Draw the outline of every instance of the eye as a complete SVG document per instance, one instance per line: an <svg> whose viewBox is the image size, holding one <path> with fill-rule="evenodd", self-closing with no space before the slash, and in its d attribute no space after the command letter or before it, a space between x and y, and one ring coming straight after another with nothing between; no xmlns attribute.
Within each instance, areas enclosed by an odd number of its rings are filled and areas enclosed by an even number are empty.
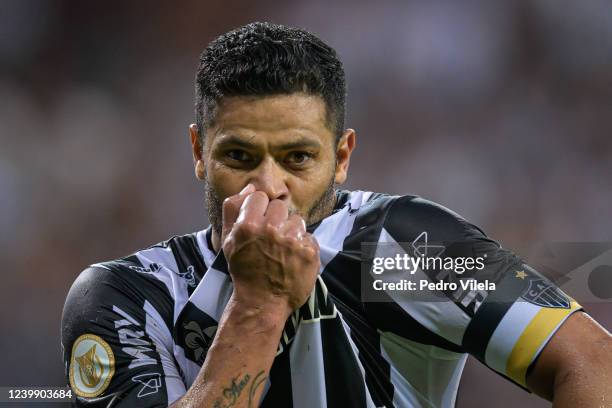
<svg viewBox="0 0 612 408"><path fill-rule="evenodd" d="M252 159L251 155L247 152L243 150L234 149L234 150L227 151L226 156L232 160L238 161L241 162L246 162L252 160Z"/></svg>
<svg viewBox="0 0 612 408"><path fill-rule="evenodd" d="M297 152L293 152L289 153L285 161L287 163L291 165L300 166L307 164L313 157L313 154L303 151L295 151Z"/></svg>

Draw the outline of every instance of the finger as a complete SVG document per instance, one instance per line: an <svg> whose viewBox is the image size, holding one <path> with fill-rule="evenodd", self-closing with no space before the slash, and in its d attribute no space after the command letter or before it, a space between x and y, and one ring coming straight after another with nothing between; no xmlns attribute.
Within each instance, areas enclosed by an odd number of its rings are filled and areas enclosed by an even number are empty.
<svg viewBox="0 0 612 408"><path fill-rule="evenodd" d="M245 220L257 220L263 218L269 203L268 196L264 192L260 191L256 191L249 195L243 202L236 222L242 222Z"/></svg>
<svg viewBox="0 0 612 408"><path fill-rule="evenodd" d="M231 230L239 215L240 209L244 201L249 195L255 191L255 187L251 184L246 185L238 194L231 196L225 199L223 203L222 214L222 227L224 232L227 232Z"/></svg>
<svg viewBox="0 0 612 408"><path fill-rule="evenodd" d="M275 199L270 202L267 208L265 216L267 223L276 227L280 227L284 221L288 219L288 207L286 203L281 200Z"/></svg>
<svg viewBox="0 0 612 408"><path fill-rule="evenodd" d="M302 217L296 214L291 214L281 227L281 231L284 236L300 239L306 234L306 225Z"/></svg>

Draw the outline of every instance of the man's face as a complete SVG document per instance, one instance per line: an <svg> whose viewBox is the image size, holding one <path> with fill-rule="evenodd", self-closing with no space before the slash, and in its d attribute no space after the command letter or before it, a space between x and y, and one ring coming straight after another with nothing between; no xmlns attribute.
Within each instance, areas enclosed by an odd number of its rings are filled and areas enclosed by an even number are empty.
<svg viewBox="0 0 612 408"><path fill-rule="evenodd" d="M346 131L338 145L326 121L326 105L321 97L300 93L294 94L259 97L229 97L222 100L218 107L214 123L207 131L205 144L201 157L197 157L196 146L194 146L194 156L196 160L196 175L206 182L207 197L210 222L217 233L221 232L221 212L223 199L237 193L250 183L258 190L265 192L270 199L279 199L286 202L290 212L300 214L309 225L328 215L334 204L334 182L342 183L346 177L350 152L354 144L354 131ZM350 138L350 149L346 144Z"/></svg>

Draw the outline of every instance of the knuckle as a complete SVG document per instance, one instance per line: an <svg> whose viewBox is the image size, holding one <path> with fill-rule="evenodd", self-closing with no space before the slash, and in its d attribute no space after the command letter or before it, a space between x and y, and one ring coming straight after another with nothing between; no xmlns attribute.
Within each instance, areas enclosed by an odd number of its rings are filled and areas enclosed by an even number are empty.
<svg viewBox="0 0 612 408"><path fill-rule="evenodd" d="M259 227L255 221L253 220L247 220L249 219L238 222L234 226L235 230L240 233L247 234L252 234L256 233Z"/></svg>
<svg viewBox="0 0 612 408"><path fill-rule="evenodd" d="M317 240L316 239L313 235L309 233L305 233L303 239L304 241L306 246L312 247L317 249L318 250L319 249L319 245Z"/></svg>
<svg viewBox="0 0 612 408"><path fill-rule="evenodd" d="M307 258L318 258L318 254L319 254L318 248L316 248L309 246L307 246L303 248L304 254Z"/></svg>
<svg viewBox="0 0 612 408"><path fill-rule="evenodd" d="M266 222L263 227L263 233L267 235L276 235L278 232L278 227L272 223Z"/></svg>
<svg viewBox="0 0 612 408"><path fill-rule="evenodd" d="M235 240L235 236L234 234L230 234L225 240L222 245L223 251L226 255L232 254L236 245Z"/></svg>
<svg viewBox="0 0 612 408"><path fill-rule="evenodd" d="M308 242L304 247L306 252L309 257L319 257L320 249L318 245L312 242Z"/></svg>
<svg viewBox="0 0 612 408"><path fill-rule="evenodd" d="M289 234L284 236L284 239L288 246L293 250L299 249L300 245L300 243L299 245L300 240L298 236L293 234Z"/></svg>
<svg viewBox="0 0 612 408"><path fill-rule="evenodd" d="M224 210L227 209L231 209L237 207L237 201L235 196L224 198L222 206Z"/></svg>

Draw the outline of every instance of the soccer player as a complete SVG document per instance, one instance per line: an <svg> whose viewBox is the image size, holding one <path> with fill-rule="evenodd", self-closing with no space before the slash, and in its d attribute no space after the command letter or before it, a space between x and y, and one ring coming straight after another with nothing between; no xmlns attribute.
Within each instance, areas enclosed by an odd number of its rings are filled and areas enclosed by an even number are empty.
<svg viewBox="0 0 612 408"><path fill-rule="evenodd" d="M336 189L346 180L356 131L344 128L345 82L342 65L333 49L309 32L279 25L254 22L218 37L203 51L196 78L196 123L189 127L196 174L205 187L211 226L202 231L174 237L121 259L91 265L78 276L68 295L62 317L62 343L68 379L82 406L273 407L454 407L460 376L468 354L517 385L554 402L555 407L596 407L612 405L612 341L609 333L587 316L575 301L459 215L435 203L418 197ZM485 266L478 274L495 285L495 289L382 291L383 301L367 301L361 291L375 278L361 267L372 262L362 242L411 251L396 243L414 243L414 252L427 251L433 241L451 259L475 257ZM415 274L434 283L445 271L420 269ZM425 293L438 300L422 300Z"/></svg>

